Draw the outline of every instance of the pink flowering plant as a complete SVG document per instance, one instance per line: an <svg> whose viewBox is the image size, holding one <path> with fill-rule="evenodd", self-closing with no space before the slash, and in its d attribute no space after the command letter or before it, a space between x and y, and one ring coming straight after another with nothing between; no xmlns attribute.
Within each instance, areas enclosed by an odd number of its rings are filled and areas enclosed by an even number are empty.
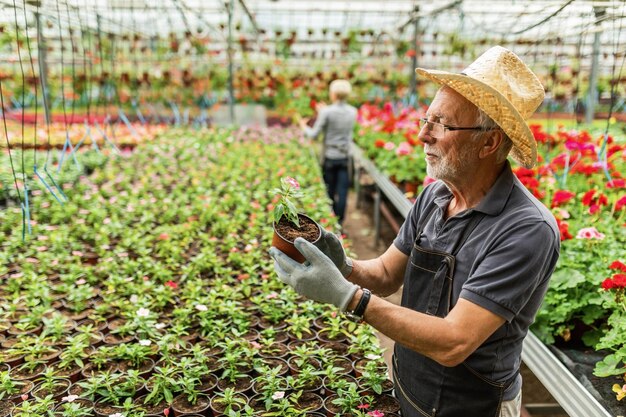
<svg viewBox="0 0 626 417"><path fill-rule="evenodd" d="M298 211L293 201L300 198L303 196L300 185L296 179L291 177L282 177L280 188L275 188L270 192L278 197L278 200L274 207L273 213L274 221L277 225L284 215L291 222L295 224L298 228L300 227L298 215Z"/></svg>

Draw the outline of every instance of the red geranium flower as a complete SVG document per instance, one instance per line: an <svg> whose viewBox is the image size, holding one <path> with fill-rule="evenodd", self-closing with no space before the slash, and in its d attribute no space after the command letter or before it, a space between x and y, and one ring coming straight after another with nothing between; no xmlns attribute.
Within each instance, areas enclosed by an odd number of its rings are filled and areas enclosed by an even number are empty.
<svg viewBox="0 0 626 417"><path fill-rule="evenodd" d="M572 199L575 195L573 192L565 190L557 190L554 195L551 207L554 208L560 206L565 203L566 203Z"/></svg>
<svg viewBox="0 0 626 417"><path fill-rule="evenodd" d="M557 219L556 218L560 233L560 240L562 241L570 239L574 238L573 237L569 231L568 228L569 228L569 224L565 221Z"/></svg>
<svg viewBox="0 0 626 417"><path fill-rule="evenodd" d="M601 283L601 287L605 290L609 290L615 287L612 279L611 278L607 278Z"/></svg>
<svg viewBox="0 0 626 417"><path fill-rule="evenodd" d="M617 188L626 188L626 180L622 179L611 179L613 180L607 182L605 186L610 189Z"/></svg>
<svg viewBox="0 0 626 417"><path fill-rule="evenodd" d="M623 272L626 272L626 265L620 261L616 260L611 263L609 267L611 269L617 269Z"/></svg>
<svg viewBox="0 0 626 417"><path fill-rule="evenodd" d="M615 205L615 211L619 211L623 209L626 205L626 196L624 196L617 200L617 201Z"/></svg>
<svg viewBox="0 0 626 417"><path fill-rule="evenodd" d="M620 273L613 275L612 280L615 287L622 288L626 288L626 274L623 274Z"/></svg>
<svg viewBox="0 0 626 417"><path fill-rule="evenodd" d="M171 280L168 280L164 285L169 287L173 289L176 289L178 286L179 285L175 282Z"/></svg>

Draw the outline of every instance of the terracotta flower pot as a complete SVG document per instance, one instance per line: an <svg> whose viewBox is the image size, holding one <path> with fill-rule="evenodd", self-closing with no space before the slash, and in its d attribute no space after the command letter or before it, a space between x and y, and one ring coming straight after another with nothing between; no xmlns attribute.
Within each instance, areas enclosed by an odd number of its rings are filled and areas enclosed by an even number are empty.
<svg viewBox="0 0 626 417"><path fill-rule="evenodd" d="M272 241L272 245L290 257L298 262L302 263L306 260L301 253L297 250L293 244L294 240L298 237L302 237L314 244L321 238L321 227L311 218L301 213L298 214L300 225L300 229L294 228L284 215L278 223L273 223L274 231Z"/></svg>

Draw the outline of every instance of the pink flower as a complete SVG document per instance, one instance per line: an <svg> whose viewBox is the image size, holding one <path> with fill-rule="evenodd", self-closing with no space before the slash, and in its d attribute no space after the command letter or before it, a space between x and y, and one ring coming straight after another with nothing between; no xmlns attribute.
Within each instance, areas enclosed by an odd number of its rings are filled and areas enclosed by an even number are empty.
<svg viewBox="0 0 626 417"><path fill-rule="evenodd" d="M267 294L266 299L274 299L278 297L278 293L274 292L269 292L271 293Z"/></svg>
<svg viewBox="0 0 626 417"><path fill-rule="evenodd" d="M384 149L390 151L394 149L395 149L395 144L392 142L388 142L384 144Z"/></svg>
<svg viewBox="0 0 626 417"><path fill-rule="evenodd" d="M300 185L297 180L291 177L286 177L285 180L286 183L295 189L300 189Z"/></svg>
<svg viewBox="0 0 626 417"><path fill-rule="evenodd" d="M367 409L371 406L368 404L362 404L356 407L361 410L366 409Z"/></svg>
<svg viewBox="0 0 626 417"><path fill-rule="evenodd" d="M576 236L577 239L596 239L600 240L604 239L605 235L604 234L599 232L595 227L591 227L587 228L584 228L579 230Z"/></svg>
<svg viewBox="0 0 626 417"><path fill-rule="evenodd" d="M369 412L368 411L367 415L373 417L384 417L384 413L378 410L374 410Z"/></svg>
<svg viewBox="0 0 626 417"><path fill-rule="evenodd" d="M423 181L423 185L424 187L434 182L436 182L436 179L434 179L428 176L426 176Z"/></svg>
<svg viewBox="0 0 626 417"><path fill-rule="evenodd" d="M171 280L164 283L164 285L169 287L173 289L176 289L178 286L179 285L175 282Z"/></svg>
<svg viewBox="0 0 626 417"><path fill-rule="evenodd" d="M396 150L396 154L399 156L408 155L412 152L412 148L410 144L407 142L403 142L402 141Z"/></svg>

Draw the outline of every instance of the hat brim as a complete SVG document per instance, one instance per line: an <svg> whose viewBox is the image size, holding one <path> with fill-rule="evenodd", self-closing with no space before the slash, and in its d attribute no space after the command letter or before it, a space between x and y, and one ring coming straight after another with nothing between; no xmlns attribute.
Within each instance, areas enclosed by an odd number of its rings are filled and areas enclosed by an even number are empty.
<svg viewBox="0 0 626 417"><path fill-rule="evenodd" d="M527 168L533 167L537 160L537 148L534 136L524 119L508 99L490 86L474 78L465 75L421 68L416 68L416 73L441 85L445 85L459 93L483 111L498 124L501 129L506 133L513 143L511 155L516 162Z"/></svg>

